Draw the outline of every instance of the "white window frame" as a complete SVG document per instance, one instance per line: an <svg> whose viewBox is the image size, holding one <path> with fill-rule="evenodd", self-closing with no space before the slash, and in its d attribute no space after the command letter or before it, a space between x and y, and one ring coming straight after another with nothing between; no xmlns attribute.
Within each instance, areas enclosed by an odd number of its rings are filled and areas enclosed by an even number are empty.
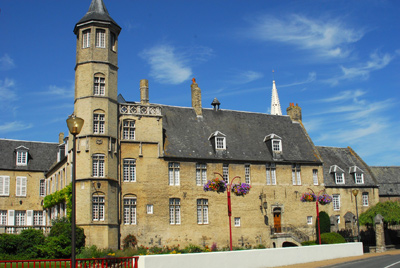
<svg viewBox="0 0 400 268"><path fill-rule="evenodd" d="M94 90L93 94L96 96L104 96L105 94L105 78L101 76L95 76L94 79Z"/></svg>
<svg viewBox="0 0 400 268"><path fill-rule="evenodd" d="M28 161L28 151L26 150L17 150L16 155L16 165L19 166L26 166Z"/></svg>
<svg viewBox="0 0 400 268"><path fill-rule="evenodd" d="M228 184L229 182L229 164L223 164L223 173L222 173L224 181Z"/></svg>
<svg viewBox="0 0 400 268"><path fill-rule="evenodd" d="M226 148L226 137L217 136L216 138L215 136L215 145L217 150L225 150Z"/></svg>
<svg viewBox="0 0 400 268"><path fill-rule="evenodd" d="M102 29L96 29L96 42L95 46L98 48L105 48L106 46L106 30Z"/></svg>
<svg viewBox="0 0 400 268"><path fill-rule="evenodd" d="M110 46L112 51L116 51L117 47L117 38L115 33L111 32L110 35Z"/></svg>
<svg viewBox="0 0 400 268"><path fill-rule="evenodd" d="M234 217L234 226L236 227L240 227L241 225L241 218L239 217Z"/></svg>
<svg viewBox="0 0 400 268"><path fill-rule="evenodd" d="M301 185L301 169L300 165L296 164L295 163L292 167L292 184L295 185Z"/></svg>
<svg viewBox="0 0 400 268"><path fill-rule="evenodd" d="M90 46L90 38L91 30L89 29L82 31L82 48L89 48Z"/></svg>
<svg viewBox="0 0 400 268"><path fill-rule="evenodd" d="M314 185L318 185L319 184L318 181L318 169L314 169L312 170L313 174L313 183Z"/></svg>
<svg viewBox="0 0 400 268"><path fill-rule="evenodd" d="M16 196L22 197L26 197L27 189L27 177L19 176L17 176L16 179Z"/></svg>
<svg viewBox="0 0 400 268"><path fill-rule="evenodd" d="M362 173L354 173L354 177L356 185L357 184L364 184L364 174Z"/></svg>
<svg viewBox="0 0 400 268"><path fill-rule="evenodd" d="M333 194L333 202L332 200L333 205L333 209L336 211L340 210L340 195L338 194Z"/></svg>
<svg viewBox="0 0 400 268"><path fill-rule="evenodd" d="M207 224L209 223L208 218L208 199L197 199L197 223L200 224Z"/></svg>
<svg viewBox="0 0 400 268"><path fill-rule="evenodd" d="M101 113L94 113L93 116L93 133L96 134L104 134L105 132L105 114Z"/></svg>
<svg viewBox="0 0 400 268"><path fill-rule="evenodd" d="M363 206L369 206L369 193L367 192L363 192L362 195L362 202Z"/></svg>
<svg viewBox="0 0 400 268"><path fill-rule="evenodd" d="M245 167L245 183L250 184L251 182L251 169L250 164L245 164L244 169Z"/></svg>
<svg viewBox="0 0 400 268"><path fill-rule="evenodd" d="M18 226L26 226L27 222L26 215L26 211L20 211L16 210L15 213L15 225Z"/></svg>
<svg viewBox="0 0 400 268"><path fill-rule="evenodd" d="M9 196L10 184L10 177L8 176L0 176L0 196Z"/></svg>
<svg viewBox="0 0 400 268"><path fill-rule="evenodd" d="M124 224L127 225L136 225L137 223L137 201L136 197L124 197L123 201L124 207Z"/></svg>
<svg viewBox="0 0 400 268"><path fill-rule="evenodd" d="M345 178L344 173L340 172L335 172L335 183L338 184L345 184Z"/></svg>
<svg viewBox="0 0 400 268"><path fill-rule="evenodd" d="M269 185L276 185L276 167L275 163L267 163L266 166L266 184Z"/></svg>
<svg viewBox="0 0 400 268"><path fill-rule="evenodd" d="M196 163L196 185L199 186L204 186L207 182L207 164L201 163Z"/></svg>
<svg viewBox="0 0 400 268"><path fill-rule="evenodd" d="M92 198L92 221L104 221L105 213L105 196L103 195L93 195Z"/></svg>
<svg viewBox="0 0 400 268"><path fill-rule="evenodd" d="M134 159L124 159L123 162L123 182L136 182L136 160Z"/></svg>
<svg viewBox="0 0 400 268"><path fill-rule="evenodd" d="M169 185L172 186L179 186L180 184L180 163L176 162L169 162L168 165L168 169Z"/></svg>
<svg viewBox="0 0 400 268"><path fill-rule="evenodd" d="M92 157L92 173L93 177L105 177L105 155L103 154L94 154Z"/></svg>
<svg viewBox="0 0 400 268"><path fill-rule="evenodd" d="M41 179L39 182L39 196L44 197L46 194L46 183L45 179Z"/></svg>
<svg viewBox="0 0 400 268"><path fill-rule="evenodd" d="M307 223L308 225L312 225L313 223L313 217L311 216L307 216Z"/></svg>
<svg viewBox="0 0 400 268"><path fill-rule="evenodd" d="M177 225L181 224L181 213L180 199L178 198L170 198L169 201L169 221L170 225Z"/></svg>
<svg viewBox="0 0 400 268"><path fill-rule="evenodd" d="M135 120L124 120L123 123L123 137L121 137L125 140L135 140Z"/></svg>
<svg viewBox="0 0 400 268"><path fill-rule="evenodd" d="M0 225L4 225L3 226L7 225L7 214L8 214L7 210L0 210Z"/></svg>
<svg viewBox="0 0 400 268"><path fill-rule="evenodd" d="M153 214L154 212L154 206L151 204L147 204L146 208L147 214Z"/></svg>
<svg viewBox="0 0 400 268"><path fill-rule="evenodd" d="M272 139L272 148L273 152L282 152L282 141L279 139Z"/></svg>
<svg viewBox="0 0 400 268"><path fill-rule="evenodd" d="M36 226L42 226L44 225L43 216L44 215L43 211L33 211L33 225Z"/></svg>

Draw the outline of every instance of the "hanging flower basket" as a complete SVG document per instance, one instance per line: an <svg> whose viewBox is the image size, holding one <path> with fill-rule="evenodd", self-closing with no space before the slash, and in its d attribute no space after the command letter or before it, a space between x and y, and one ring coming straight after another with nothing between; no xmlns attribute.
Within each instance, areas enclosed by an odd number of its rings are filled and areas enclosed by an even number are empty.
<svg viewBox="0 0 400 268"><path fill-rule="evenodd" d="M316 195L313 193L304 193L301 197L301 201L304 202L315 202L317 199Z"/></svg>
<svg viewBox="0 0 400 268"><path fill-rule="evenodd" d="M319 196L318 197L317 202L318 200L319 204L324 205L328 204L332 202L332 197L325 193L326 194L323 194Z"/></svg>
<svg viewBox="0 0 400 268"><path fill-rule="evenodd" d="M235 195L239 196L243 196L243 197L247 194L248 194L251 188L252 187L248 184L246 183L243 183L239 184L234 184L231 189L231 190Z"/></svg>
<svg viewBox="0 0 400 268"><path fill-rule="evenodd" d="M208 181L203 187L204 191L211 191L219 193L221 193L225 192L226 188L227 188L226 184L224 180L219 178L215 178L213 179Z"/></svg>

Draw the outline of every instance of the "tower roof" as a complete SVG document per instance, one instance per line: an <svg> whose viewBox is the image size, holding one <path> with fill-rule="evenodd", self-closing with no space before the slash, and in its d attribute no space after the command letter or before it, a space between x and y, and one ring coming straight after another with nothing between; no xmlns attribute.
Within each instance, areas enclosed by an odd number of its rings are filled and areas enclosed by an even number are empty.
<svg viewBox="0 0 400 268"><path fill-rule="evenodd" d="M94 21L99 21L108 23L112 23L120 29L122 28L113 20L109 14L107 9L103 1L104 0L92 0L88 11L83 17L76 25L74 31L75 33L76 31L77 26L87 22Z"/></svg>
<svg viewBox="0 0 400 268"><path fill-rule="evenodd" d="M271 105L271 114L274 115L282 115L282 113L279 99L277 90L274 79L273 82L272 92Z"/></svg>

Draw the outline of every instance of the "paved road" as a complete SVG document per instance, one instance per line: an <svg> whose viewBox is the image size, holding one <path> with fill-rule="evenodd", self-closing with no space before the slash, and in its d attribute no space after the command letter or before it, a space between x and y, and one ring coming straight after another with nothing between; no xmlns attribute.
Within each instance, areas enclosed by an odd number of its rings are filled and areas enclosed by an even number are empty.
<svg viewBox="0 0 400 268"><path fill-rule="evenodd" d="M361 256L351 257L322 261L300 264L286 266L276 267L274 268L338 268L350 268L348 267L357 268L359 267L364 268L400 268L400 250L391 250L381 253L367 253Z"/></svg>

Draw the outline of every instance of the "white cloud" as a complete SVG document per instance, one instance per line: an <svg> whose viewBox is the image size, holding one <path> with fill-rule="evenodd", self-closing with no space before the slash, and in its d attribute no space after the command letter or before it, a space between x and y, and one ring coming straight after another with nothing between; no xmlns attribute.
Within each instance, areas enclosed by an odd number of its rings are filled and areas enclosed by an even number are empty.
<svg viewBox="0 0 400 268"><path fill-rule="evenodd" d="M179 84L191 78L192 72L191 68L187 66L188 56L183 53L177 53L174 47L167 45L159 45L143 51L139 54L150 66L150 75L155 78L158 82L166 84Z"/></svg>
<svg viewBox="0 0 400 268"><path fill-rule="evenodd" d="M235 83L239 83L243 84L251 82L259 79L263 77L263 75L262 73L249 70L238 74L233 80Z"/></svg>
<svg viewBox="0 0 400 268"><path fill-rule="evenodd" d="M253 25L252 29L246 30L246 35L250 35L250 37L264 41L275 41L290 44L300 48L312 51L317 53L319 57L328 57L330 58L345 57L349 55L348 45L356 42L362 38L364 34L364 30L357 30L347 27L343 22L338 19L334 20L323 20L311 19L304 16L294 14L285 17L279 18L269 15L262 16L258 17L252 21Z"/></svg>
<svg viewBox="0 0 400 268"><path fill-rule="evenodd" d="M288 87L297 86L310 83L316 81L317 76L315 72L310 72L308 75L307 79L289 84L287 84L276 86L280 88Z"/></svg>
<svg viewBox="0 0 400 268"><path fill-rule="evenodd" d="M14 100L16 97L16 95L13 90L14 90L15 83L14 80L6 78L4 80L0 80L0 99L2 102L5 101Z"/></svg>
<svg viewBox="0 0 400 268"><path fill-rule="evenodd" d="M7 54L4 54L0 59L0 70L8 70L16 67L16 66L13 59Z"/></svg>
<svg viewBox="0 0 400 268"><path fill-rule="evenodd" d="M53 95L67 98L71 98L74 97L74 85L73 85L68 88L55 86L56 85L50 85L47 91L43 92L45 94Z"/></svg>
<svg viewBox="0 0 400 268"><path fill-rule="evenodd" d="M357 101L359 97L360 97L366 94L366 92L361 90L356 90L352 91L348 90L350 91L345 91L341 92L336 96L331 97L320 100L320 101L325 102L330 102L343 101L352 100Z"/></svg>
<svg viewBox="0 0 400 268"><path fill-rule="evenodd" d="M5 123L1 125L0 126L0 133L13 132L15 132L25 130L33 127L32 123L27 125L22 122L18 121L14 121L14 122Z"/></svg>

